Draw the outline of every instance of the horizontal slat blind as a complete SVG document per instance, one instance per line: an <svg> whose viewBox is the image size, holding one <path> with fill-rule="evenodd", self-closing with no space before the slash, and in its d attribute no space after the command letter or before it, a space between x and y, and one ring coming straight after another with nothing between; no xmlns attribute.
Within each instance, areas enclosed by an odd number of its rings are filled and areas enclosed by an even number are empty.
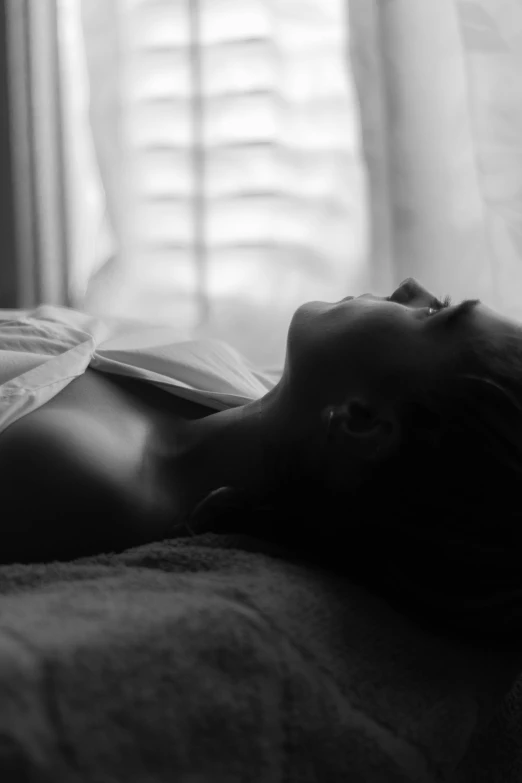
<svg viewBox="0 0 522 783"><path fill-rule="evenodd" d="M118 291L102 299L114 314L178 323L187 333L210 334L227 339L259 362L281 361L287 325L294 307L306 298L338 298L363 275L365 232L364 184L359 152L357 114L351 82L346 69L346 25L343 13L344 0L198 0L112 0L117 27L118 67L111 70L93 67L94 57L103 51L103 28L92 23L84 33L89 56L92 106L108 91L118 96L119 150L119 219L116 226ZM209 305L207 322L200 324L202 295ZM96 279L86 300L96 309Z"/></svg>

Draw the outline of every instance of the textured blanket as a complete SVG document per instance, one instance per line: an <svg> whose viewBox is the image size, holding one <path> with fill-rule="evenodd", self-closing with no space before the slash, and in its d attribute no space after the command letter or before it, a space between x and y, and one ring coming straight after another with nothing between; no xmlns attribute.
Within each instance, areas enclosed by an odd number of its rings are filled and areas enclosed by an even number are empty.
<svg viewBox="0 0 522 783"><path fill-rule="evenodd" d="M519 783L522 778L520 686L516 681L519 653L481 649L422 630L379 599L340 576L282 557L285 553L251 538L209 535L166 541L122 553L63 564L0 567L0 780L5 781L160 783L172 782L369 783L452 781L459 783Z"/></svg>

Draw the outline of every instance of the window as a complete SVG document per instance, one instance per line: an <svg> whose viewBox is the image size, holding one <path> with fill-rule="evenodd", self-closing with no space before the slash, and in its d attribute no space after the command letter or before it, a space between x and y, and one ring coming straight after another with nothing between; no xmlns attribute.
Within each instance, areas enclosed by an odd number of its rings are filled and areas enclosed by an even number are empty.
<svg viewBox="0 0 522 783"><path fill-rule="evenodd" d="M181 337L210 336L226 339L254 361L267 365L283 361L287 326L294 308L307 299L335 299L361 285L365 275L366 211L358 116L347 54L348 25L342 0L155 0L59 0L59 13L72 236L71 277L73 304L93 312L176 325Z"/></svg>

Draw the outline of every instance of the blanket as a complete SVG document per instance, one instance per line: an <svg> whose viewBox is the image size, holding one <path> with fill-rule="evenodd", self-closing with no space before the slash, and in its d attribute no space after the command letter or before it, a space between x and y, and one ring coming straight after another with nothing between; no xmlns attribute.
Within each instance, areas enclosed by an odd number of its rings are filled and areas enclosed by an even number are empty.
<svg viewBox="0 0 522 783"><path fill-rule="evenodd" d="M168 540L127 551L68 563L0 567L0 780L5 781L136 783L235 783L338 783L387 783L451 781L458 783L518 783L522 779L521 682L517 680L520 651L482 648L420 628L385 602L340 574L301 562L277 546L242 536L206 534L193 538Z"/></svg>

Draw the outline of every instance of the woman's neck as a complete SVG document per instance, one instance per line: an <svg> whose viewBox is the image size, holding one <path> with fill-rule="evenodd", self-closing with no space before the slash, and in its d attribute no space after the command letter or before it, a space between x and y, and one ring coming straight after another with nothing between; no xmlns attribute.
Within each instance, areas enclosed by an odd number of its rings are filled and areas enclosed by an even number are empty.
<svg viewBox="0 0 522 783"><path fill-rule="evenodd" d="M283 387L276 387L261 399L240 407L227 410L199 419L177 423L167 452L162 457L163 480L175 488L177 516L184 517L211 492L222 487L234 487L255 496L262 496L279 485L289 466L304 471L305 456L311 451L303 446L300 420L293 421L292 413L285 401L285 393Z"/></svg>
<svg viewBox="0 0 522 783"><path fill-rule="evenodd" d="M177 515L185 516L212 491L223 486L234 486L254 493L271 482L270 460L276 428L274 418L276 410L269 399L263 398L246 405L226 410L201 418L176 422L166 451L161 457L163 479L167 486L173 487L176 498Z"/></svg>

